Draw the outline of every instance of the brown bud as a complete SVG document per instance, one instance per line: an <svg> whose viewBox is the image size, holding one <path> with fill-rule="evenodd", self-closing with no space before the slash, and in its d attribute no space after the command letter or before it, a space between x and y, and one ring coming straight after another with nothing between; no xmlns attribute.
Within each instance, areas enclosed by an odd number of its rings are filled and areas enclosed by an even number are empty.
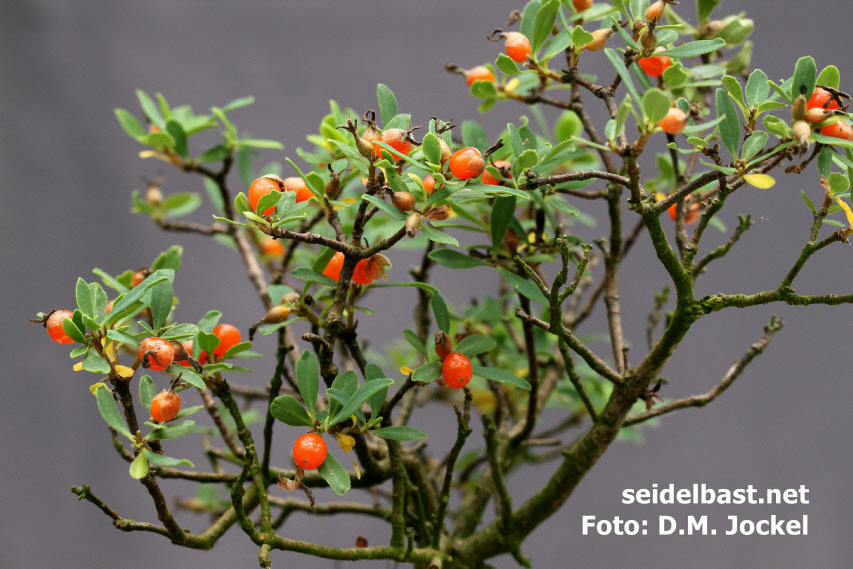
<svg viewBox="0 0 853 569"><path fill-rule="evenodd" d="M263 318L262 322L266 324L275 324L283 322L288 318L291 312L290 306L280 305L270 309Z"/></svg>
<svg viewBox="0 0 853 569"><path fill-rule="evenodd" d="M369 110L364 113L363 120L367 126L367 127L360 137L369 143L379 139L381 132L376 125L375 120L376 113L372 110Z"/></svg>
<svg viewBox="0 0 853 569"><path fill-rule="evenodd" d="M699 28L699 35L697 39L708 39L712 38L718 34L726 25L724 21L720 20L713 20L704 25Z"/></svg>
<svg viewBox="0 0 853 569"><path fill-rule="evenodd" d="M806 112L805 119L808 122L812 124L819 124L834 116L846 116L846 112L836 109L832 110L819 107L810 109Z"/></svg>
<svg viewBox="0 0 853 569"><path fill-rule="evenodd" d="M324 194L327 199L333 200L337 198L340 193L341 187L339 173L337 172L331 171L331 176L329 181L325 185L324 190Z"/></svg>
<svg viewBox="0 0 853 569"><path fill-rule="evenodd" d="M604 48L612 34L615 32L610 28L594 30L592 34L594 38L591 42L587 43L584 47L590 51L598 51Z"/></svg>
<svg viewBox="0 0 853 569"><path fill-rule="evenodd" d="M440 331L435 334L435 351L440 358L445 358L452 353L452 340L449 335L442 331Z"/></svg>
<svg viewBox="0 0 853 569"><path fill-rule="evenodd" d="M406 228L406 232L408 237L413 238L417 232L422 228L422 224L423 218L421 214L417 212L411 212L407 217L405 226Z"/></svg>
<svg viewBox="0 0 853 569"><path fill-rule="evenodd" d="M810 124L803 120L798 120L793 123L792 127L794 135L794 140L798 140L802 145L808 145L811 133L811 129Z"/></svg>
<svg viewBox="0 0 853 569"><path fill-rule="evenodd" d="M300 293L294 292L289 292L284 295L281 299L281 304L286 305L293 305L299 302L301 297Z"/></svg>
<svg viewBox="0 0 853 569"><path fill-rule="evenodd" d="M357 133L357 121L354 123L348 116L346 125L339 125L337 128L346 130L352 134L357 149L362 156L369 160L374 153L374 148L370 140L364 137L370 129L370 125L361 137Z"/></svg>
<svg viewBox="0 0 853 569"><path fill-rule="evenodd" d="M451 206L447 205L441 205L443 206L433 207L426 211L423 216L424 218L439 221L444 220L448 218L452 212Z"/></svg>
<svg viewBox="0 0 853 569"><path fill-rule="evenodd" d="M805 96L801 94L795 100L792 106L792 114L793 120L798 121L802 120L806 118L807 110L807 101Z"/></svg>
<svg viewBox="0 0 853 569"><path fill-rule="evenodd" d="M658 0L650 5L645 14L646 21L652 21L656 22L661 21L663 17L666 4L665 0Z"/></svg>
<svg viewBox="0 0 853 569"><path fill-rule="evenodd" d="M415 207L416 201L414 195L408 192L394 192L392 198L392 204L398 209L405 212L409 212Z"/></svg>
<svg viewBox="0 0 853 569"><path fill-rule="evenodd" d="M441 136L438 137L441 151L440 160L441 165L445 164L451 157L451 149L443 139Z"/></svg>
<svg viewBox="0 0 853 569"><path fill-rule="evenodd" d="M158 187L150 184L146 190L145 198L147 203L153 206L158 207L162 204L163 200L163 196L161 191Z"/></svg>
<svg viewBox="0 0 853 569"><path fill-rule="evenodd" d="M650 57L654 52L657 46L657 39L655 33L650 28L646 28L640 35L640 42L642 49L642 53L643 57Z"/></svg>
<svg viewBox="0 0 853 569"><path fill-rule="evenodd" d="M368 546L368 540L362 536L358 536L355 543L355 547L362 548L364 548Z"/></svg>

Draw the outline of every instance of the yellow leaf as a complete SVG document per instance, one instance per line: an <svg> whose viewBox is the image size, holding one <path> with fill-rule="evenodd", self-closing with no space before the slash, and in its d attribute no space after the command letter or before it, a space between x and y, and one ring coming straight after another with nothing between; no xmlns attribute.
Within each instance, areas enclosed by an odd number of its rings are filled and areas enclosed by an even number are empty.
<svg viewBox="0 0 853 569"><path fill-rule="evenodd" d="M660 202L667 198L668 197L665 193L661 192L657 192L655 195L655 200L656 202Z"/></svg>
<svg viewBox="0 0 853 569"><path fill-rule="evenodd" d="M749 184L751 184L755 187L761 189L769 189L775 185L775 179L767 174L747 174L741 177Z"/></svg>
<svg viewBox="0 0 853 569"><path fill-rule="evenodd" d="M517 94L516 90L520 82L518 78L512 78L507 84L504 89L508 93L512 95L516 95Z"/></svg>
<svg viewBox="0 0 853 569"><path fill-rule="evenodd" d="M345 203L351 204L355 203L355 198L349 197L348 197L338 201L347 202ZM344 209L346 207L337 205L332 208L336 211Z"/></svg>
<svg viewBox="0 0 853 569"><path fill-rule="evenodd" d="M115 368L119 376L123 378L129 378L133 376L134 372L132 368L125 366L121 365L117 365Z"/></svg>
<svg viewBox="0 0 853 569"><path fill-rule="evenodd" d="M102 380L92 385L89 389L92 394L95 395L98 388L102 386L106 387L103 382L105 380Z"/></svg>
<svg viewBox="0 0 853 569"><path fill-rule="evenodd" d="M83 369L83 365L81 361L73 365L73 370L76 371L80 371Z"/></svg>
<svg viewBox="0 0 853 569"><path fill-rule="evenodd" d="M336 434L337 441L340 447L346 452L350 452L355 444L355 440L352 436L339 434Z"/></svg>
<svg viewBox="0 0 853 569"><path fill-rule="evenodd" d="M401 374L406 375L412 374L414 370L406 366L402 366L400 369Z"/></svg>
<svg viewBox="0 0 853 569"><path fill-rule="evenodd" d="M853 212L849 206L839 197L837 196L836 201L845 212L848 222L852 228L853 226Z"/></svg>
<svg viewBox="0 0 853 569"><path fill-rule="evenodd" d="M171 163L173 161L169 157L161 153L154 151L148 150L146 151L141 151L139 154L139 158L143 159L150 158L156 158L165 162Z"/></svg>

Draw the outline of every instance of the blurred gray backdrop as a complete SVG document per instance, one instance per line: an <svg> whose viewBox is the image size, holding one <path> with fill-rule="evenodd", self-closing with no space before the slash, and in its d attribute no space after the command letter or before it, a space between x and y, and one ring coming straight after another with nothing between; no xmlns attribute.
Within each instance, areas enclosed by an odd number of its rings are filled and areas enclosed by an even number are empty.
<svg viewBox="0 0 853 569"><path fill-rule="evenodd" d="M161 234L147 219L129 214L130 190L141 189L139 175L167 174L164 192L201 191L199 180L137 157L140 147L121 131L111 111L118 106L137 111L134 88L163 93L172 104L190 103L199 111L251 93L257 104L234 113L234 122L257 137L282 140L286 151L264 153L269 160L292 156L327 111L328 98L359 110L375 107L375 84L383 81L395 91L402 109L425 122L431 116L480 119L493 137L526 109L507 102L481 117L461 78L442 71L444 61L468 67L494 60L499 47L485 40L523 0L398 2L271 1L79 2L6 0L0 4L0 126L2 336L3 390L0 400L0 501L3 505L0 568L44 567L62 569L255 567L256 549L236 527L210 552L187 551L154 534L122 534L91 504L78 502L68 489L84 482L127 518L157 521L145 490L128 478L127 465L116 456L88 389L93 376L72 372L67 348L51 343L42 329L26 322L39 310L73 307L76 277L92 278L92 266L114 273L148 264L158 252L177 242L185 247L184 265L176 284L182 318L192 322L213 306L244 331L261 311L237 258L219 245L194 235ZM618 443L607 452L557 516L535 531L523 549L537 567L676 569L687 567L849 567L851 556L851 383L848 347L850 307L804 309L775 306L722 312L702 319L663 374L673 380L661 394L668 399L707 391L760 335L771 314L781 315L788 325L734 386L710 407L668 415L658 429L646 429L646 444ZM731 254L698 281L698 292L752 292L777 286L807 237L811 219L800 198L800 189L819 201L817 178L813 168L800 177L782 176L773 190L742 189L728 202L721 219L734 228L737 212L751 212L758 222ZM849 90L849 1L835 0L814 3L723 0L721 14L746 10L756 21L754 64L774 79L790 76L798 56L813 54L819 66L836 63ZM655 520L658 515L707 515L721 528L727 515L809 517L808 537L582 537L581 515ZM808 486L811 504L794 506L624 506L620 501L622 489L705 482L715 488ZM639 347L644 344L645 317L665 279L644 237L626 261L620 282L628 337ZM388 539L387 527L360 518L324 519L295 514L282 531L289 537L348 547L361 534L375 545ZM848 292L851 279L851 249L835 244L816 255L796 283L798 292ZM411 290L396 290L368 303L378 314L361 322L376 348L399 337L415 298ZM431 429L431 447L447 448L452 412L447 408L419 413L415 425ZM457 306L481 292L475 284L438 269L435 282ZM517 504L533 493L555 465L520 471L511 480ZM274 551L274 566L342 567L349 565ZM583 61L609 77L604 55L590 53ZM167 494L190 496L189 484L165 483ZM273 367L265 360L251 382L260 386ZM180 522L198 532L206 521L182 514ZM405 253L392 257L401 278L410 260ZM678 11L694 20L692 1L684 0ZM605 332L601 318L590 322L584 332ZM600 204L578 204L600 218ZM509 557L494 560L495 567L515 567ZM262 337L257 349L269 352L274 342ZM727 236L716 234L704 246L721 244ZM277 459L284 461L289 449L283 441ZM333 498L329 490L317 492L320 501ZM389 564L364 562L359 567L385 567ZM203 222L209 209L194 215Z"/></svg>

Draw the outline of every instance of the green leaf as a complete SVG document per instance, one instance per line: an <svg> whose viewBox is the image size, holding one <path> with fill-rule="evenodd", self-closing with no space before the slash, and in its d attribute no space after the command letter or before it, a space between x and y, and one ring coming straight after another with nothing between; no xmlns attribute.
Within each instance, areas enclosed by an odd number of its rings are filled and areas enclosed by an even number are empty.
<svg viewBox="0 0 853 569"><path fill-rule="evenodd" d="M221 312L217 310L210 310L199 321L197 325L199 331L209 333L216 327L221 317Z"/></svg>
<svg viewBox="0 0 853 569"><path fill-rule="evenodd" d="M374 205L393 219L400 221L406 221L407 214L394 206L383 200L374 196L366 194L362 194L361 198L364 200L369 202Z"/></svg>
<svg viewBox="0 0 853 569"><path fill-rule="evenodd" d="M642 99L643 111L648 124L655 125L666 116L672 104L672 100L671 96L661 90L656 88L652 88L645 92Z"/></svg>
<svg viewBox="0 0 853 569"><path fill-rule="evenodd" d="M539 49L549 37L553 29L557 14L560 4L560 0L550 0L539 8L534 21L534 29L531 43L532 53L535 56Z"/></svg>
<svg viewBox="0 0 853 569"><path fill-rule="evenodd" d="M184 158L188 158L188 148L187 135L181 124L173 120L169 120L166 124L166 130L173 138L175 142L174 147L176 153Z"/></svg>
<svg viewBox="0 0 853 569"><path fill-rule="evenodd" d="M141 90L137 89L136 92L140 105L144 113L152 123L162 130L165 130L165 123L157 107L151 98L146 93Z"/></svg>
<svg viewBox="0 0 853 569"><path fill-rule="evenodd" d="M138 139L145 137L147 133L146 130L132 114L124 109L120 108L116 108L114 112L122 128L131 138Z"/></svg>
<svg viewBox="0 0 853 569"><path fill-rule="evenodd" d="M580 48L594 40L594 35L583 29L581 25L576 25L572 31L572 44L576 53L580 50Z"/></svg>
<svg viewBox="0 0 853 569"><path fill-rule="evenodd" d="M330 452L318 470L318 473L329 485L336 494L341 495L345 495L351 487L351 483L349 475L343 467L338 462Z"/></svg>
<svg viewBox="0 0 853 569"><path fill-rule="evenodd" d="M539 160L537 152L532 149L527 149L517 157L513 170L517 167L519 172L521 172L538 164Z"/></svg>
<svg viewBox="0 0 853 569"><path fill-rule="evenodd" d="M463 354L470 358L489 351L493 349L496 345L494 338L475 334L467 336L461 341L457 345L454 350L455 351Z"/></svg>
<svg viewBox="0 0 853 569"><path fill-rule="evenodd" d="M313 419L316 415L316 402L319 390L319 366L317 358L315 354L308 350L304 350L296 365L296 377L298 389L308 411L308 415Z"/></svg>
<svg viewBox="0 0 853 569"><path fill-rule="evenodd" d="M625 85L629 93L638 107L642 108L642 100L634 85L630 75L624 64L622 55L616 51L610 48L605 48L605 53Z"/></svg>
<svg viewBox="0 0 853 569"><path fill-rule="evenodd" d="M548 300L536 284L524 278L501 267L496 267L500 273L513 287L517 291L524 296L544 306L549 306Z"/></svg>
<svg viewBox="0 0 853 569"><path fill-rule="evenodd" d="M511 385L530 391L531 387L528 381L519 377L512 373L498 368L485 367L477 365L473 366L473 373L478 376L495 381Z"/></svg>
<svg viewBox="0 0 853 569"><path fill-rule="evenodd" d="M428 255L429 258L443 266L453 269L467 269L480 266L488 266L489 263L469 256L459 251L448 249L438 249L431 251Z"/></svg>
<svg viewBox="0 0 853 569"><path fill-rule="evenodd" d="M176 376L179 375L189 384L200 389L205 389L205 381L190 367L181 366L174 361L167 369L168 372Z"/></svg>
<svg viewBox="0 0 853 569"><path fill-rule="evenodd" d="M441 295L437 293L431 295L430 303L438 329L446 333L450 334L450 320L448 308L446 303Z"/></svg>
<svg viewBox="0 0 853 569"><path fill-rule="evenodd" d="M172 194L163 201L161 208L165 217L179 217L194 212L202 203L202 199L197 193L185 192L184 193Z"/></svg>
<svg viewBox="0 0 853 569"><path fill-rule="evenodd" d="M846 192L850 186L850 182L845 175L835 172L831 172L828 177L828 181L830 186L830 189L834 195Z"/></svg>
<svg viewBox="0 0 853 569"><path fill-rule="evenodd" d="M791 129L786 122L772 115L766 115L763 119L763 125L769 132L780 138L784 138L785 137L790 138L792 135Z"/></svg>
<svg viewBox="0 0 853 569"><path fill-rule="evenodd" d="M720 122L719 128L722 141L733 157L737 155L739 136L740 138L740 123L735 106L725 89L719 88L716 91L716 110L718 118L725 116L725 119Z"/></svg>
<svg viewBox="0 0 853 569"><path fill-rule="evenodd" d="M385 378L369 380L359 387L350 397L347 402L343 407L331 420L329 424L334 425L349 418L358 409L367 401L369 397L381 389L388 387L394 383L393 379Z"/></svg>
<svg viewBox="0 0 853 569"><path fill-rule="evenodd" d="M175 339L175 340L197 336L198 330L197 325L184 323L166 329L161 331L161 338L170 340Z"/></svg>
<svg viewBox="0 0 853 569"><path fill-rule="evenodd" d="M140 378L139 387L139 398L146 410L150 412L152 399L157 395L156 387L152 379L149 375L145 375Z"/></svg>
<svg viewBox="0 0 853 569"><path fill-rule="evenodd" d="M78 278L76 285L76 298L77 306L83 315L89 316L91 318L95 316L94 303L94 297L88 285L82 278Z"/></svg>
<svg viewBox="0 0 853 569"><path fill-rule="evenodd" d="M767 76L761 69L755 69L750 75L747 81L746 88L745 102L750 109L755 108L760 104L766 100L769 95L770 88L767 82Z"/></svg>
<svg viewBox="0 0 853 569"><path fill-rule="evenodd" d="M353 164L361 166L365 171L369 163L357 150L348 144L332 139L327 139L328 141L336 146Z"/></svg>
<svg viewBox="0 0 853 569"><path fill-rule="evenodd" d="M367 399L371 408L372 418L376 419L387 397L388 389L387 387L376 392ZM366 381L385 378L387 376L380 367L374 364L367 364L365 367L364 376Z"/></svg>
<svg viewBox="0 0 853 569"><path fill-rule="evenodd" d="M128 291L128 287L124 286L116 279L113 276L98 268L94 268L92 272L101 278L105 284L111 288L119 293L124 293Z"/></svg>
<svg viewBox="0 0 853 569"><path fill-rule="evenodd" d="M716 7L719 4L720 0L697 0L697 10L699 22L700 26L701 25L707 22L708 18L712 12Z"/></svg>
<svg viewBox="0 0 853 569"><path fill-rule="evenodd" d="M87 344L87 342L83 331L70 319L67 318L62 321L62 326L63 330L70 338L76 342L83 344Z"/></svg>
<svg viewBox="0 0 853 569"><path fill-rule="evenodd" d="M812 212L816 212L816 208L815 207L805 192L801 190L801 194L804 201L806 205Z"/></svg>
<svg viewBox="0 0 853 569"><path fill-rule="evenodd" d="M305 267L300 267L293 270L290 274L295 278L309 282L316 282L328 286L337 287L338 283L339 282L322 274Z"/></svg>
<svg viewBox="0 0 853 569"><path fill-rule="evenodd" d="M194 467L194 464L190 461L186 459L178 459L164 456L153 452L146 448L147 449L143 449L143 453L151 464L155 465L155 466L170 467L185 465L185 466Z"/></svg>
<svg viewBox="0 0 853 569"><path fill-rule="evenodd" d="M518 67L515 61L506 55L502 53L498 55L496 60L495 65L499 70L505 74L510 75L518 74L522 72Z"/></svg>
<svg viewBox="0 0 853 569"><path fill-rule="evenodd" d="M516 204L516 198L512 196L495 197L492 208L490 221L491 231L493 257L496 257L514 215Z"/></svg>
<svg viewBox="0 0 853 569"><path fill-rule="evenodd" d="M403 329L402 334L409 344L422 354L427 358L430 356L424 344L418 336L412 331L408 329Z"/></svg>
<svg viewBox="0 0 853 569"><path fill-rule="evenodd" d="M466 147L473 147L483 152L489 147L489 139L485 130L476 121L466 120L461 124L461 133L463 145Z"/></svg>
<svg viewBox="0 0 853 569"><path fill-rule="evenodd" d="M283 150L283 146L281 142L267 139L255 139L245 138L238 141L238 145L242 147L246 147L268 149Z"/></svg>
<svg viewBox="0 0 853 569"><path fill-rule="evenodd" d="M135 457L130 466L129 471L131 477L138 480L144 478L148 475L149 467L148 461L145 453L141 453Z"/></svg>
<svg viewBox="0 0 853 569"><path fill-rule="evenodd" d="M423 154L427 161L433 164L440 164L441 158L441 146L438 137L434 134L430 132L425 134L422 143Z"/></svg>
<svg viewBox="0 0 853 569"><path fill-rule="evenodd" d="M291 395L282 395L274 399L270 407L270 412L273 417L291 426L299 426L314 427L314 421L301 403Z"/></svg>
<svg viewBox="0 0 853 569"><path fill-rule="evenodd" d="M434 362L422 366L415 369L412 375L412 380L423 383L428 383L434 381L440 377L442 373L442 362Z"/></svg>
<svg viewBox="0 0 853 569"><path fill-rule="evenodd" d="M712 40L700 40L687 43L656 53L655 55L665 55L674 58L687 58L694 57L716 51L720 49L726 45L725 39L717 38Z"/></svg>
<svg viewBox="0 0 853 569"><path fill-rule="evenodd" d="M192 432L195 425L194 421L190 420L186 420L179 423L162 426L155 428L148 434L146 438L156 440L168 440L178 438L186 435Z"/></svg>
<svg viewBox="0 0 853 569"><path fill-rule="evenodd" d="M392 91L385 85L380 83L377 87L377 95L382 121L386 128L388 128L388 122L398 114L396 97Z"/></svg>
<svg viewBox="0 0 853 569"><path fill-rule="evenodd" d="M427 224L423 224L421 229L424 236L428 239L432 241L458 247L459 245L458 241L451 236Z"/></svg>
<svg viewBox="0 0 853 569"><path fill-rule="evenodd" d="M580 212L577 208L568 203L557 195L553 195L547 199L547 203L564 213L574 216L578 216Z"/></svg>
<svg viewBox="0 0 853 569"><path fill-rule="evenodd" d="M252 96L246 96L233 100L222 108L223 113L227 113L240 108L251 105L255 102L255 98Z"/></svg>
<svg viewBox="0 0 853 569"><path fill-rule="evenodd" d="M93 298L94 316L96 320L100 321L104 319L106 315L106 308L108 304L108 299L106 293L99 283L89 283L88 286Z"/></svg>
<svg viewBox="0 0 853 569"><path fill-rule="evenodd" d="M172 284L169 280L165 280L151 287L151 301L150 306L152 317L153 328L157 333L168 317L172 309L173 293Z"/></svg>
<svg viewBox="0 0 853 569"><path fill-rule="evenodd" d="M743 143L741 154L741 158L746 161L748 161L763 149L769 137L768 133L761 131L754 131L750 137Z"/></svg>
<svg viewBox="0 0 853 569"><path fill-rule="evenodd" d="M799 59L796 65L791 86L791 100L795 100L800 94L804 95L806 99L809 99L814 89L816 81L816 66L814 60L810 55Z"/></svg>
<svg viewBox="0 0 853 569"><path fill-rule="evenodd" d="M641 46L633 39L632 35L625 30L619 23L615 17L611 16L611 20L616 26L616 28L626 45L640 52L642 51Z"/></svg>
<svg viewBox="0 0 853 569"><path fill-rule="evenodd" d="M162 269L168 269L174 272L169 275L171 281L173 274L181 268L182 247L177 245L171 247L166 251L160 254L151 265L151 270L156 271Z"/></svg>
<svg viewBox="0 0 853 569"><path fill-rule="evenodd" d="M95 390L95 394L99 411L103 419L116 431L129 439L134 440L130 432L119 412L116 406L111 390L101 382Z"/></svg>
<svg viewBox="0 0 853 569"><path fill-rule="evenodd" d="M416 282L385 283L375 283L375 282L368 286L371 288L402 287L413 287L422 289L434 294L438 294L438 289L428 283Z"/></svg>
<svg viewBox="0 0 853 569"><path fill-rule="evenodd" d="M350 370L338 374L333 381L331 388L327 389L327 395L331 395L334 389L344 394L343 400L346 401L354 394L358 387L358 377L354 371ZM329 417L334 417L341 409L343 405L343 401L339 402L335 400L331 400L327 410Z"/></svg>
<svg viewBox="0 0 853 569"><path fill-rule="evenodd" d="M402 441L418 440L427 438L427 434L417 429L404 426L394 426L376 429L371 429L368 433L388 439Z"/></svg>
<svg viewBox="0 0 853 569"><path fill-rule="evenodd" d="M838 89L840 84L840 74L837 68L833 65L829 65L821 71L816 80L816 85L827 87L834 89Z"/></svg>
<svg viewBox="0 0 853 569"><path fill-rule="evenodd" d="M88 351L82 362L82 366L83 370L93 373L110 373L110 365L100 357L94 349Z"/></svg>
<svg viewBox="0 0 853 569"><path fill-rule="evenodd" d="M197 158L195 161L200 163L219 162L227 158L231 154L231 150L227 147L223 145L217 145L210 148Z"/></svg>
<svg viewBox="0 0 853 569"><path fill-rule="evenodd" d="M523 13L519 31L527 37L529 38L533 36L535 21L536 16L541 7L541 3L540 0L530 0L525 6Z"/></svg>
<svg viewBox="0 0 853 569"><path fill-rule="evenodd" d="M498 92L493 82L490 81L478 80L471 85L470 92L472 96L482 99L493 99L498 96Z"/></svg>

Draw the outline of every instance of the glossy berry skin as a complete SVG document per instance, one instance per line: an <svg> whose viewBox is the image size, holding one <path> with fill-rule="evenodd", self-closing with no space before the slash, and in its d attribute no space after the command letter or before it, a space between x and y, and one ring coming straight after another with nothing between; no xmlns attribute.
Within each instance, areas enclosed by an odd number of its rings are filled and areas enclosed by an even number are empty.
<svg viewBox="0 0 853 569"><path fill-rule="evenodd" d="M853 141L853 127L849 124L843 121L839 121L830 125L823 127L820 132L822 135L841 139L849 141Z"/></svg>
<svg viewBox="0 0 853 569"><path fill-rule="evenodd" d="M689 225L695 222L698 217L700 209L700 203L692 203L689 207L686 213L685 220L684 218L685 224ZM677 214L676 208L677 204L674 204L667 210L670 217L674 220L676 220Z"/></svg>
<svg viewBox="0 0 853 569"><path fill-rule="evenodd" d="M284 191L291 191L296 193L296 204L307 200L314 196L313 192L308 187L304 180L300 177L288 177L283 180L284 186Z"/></svg>
<svg viewBox="0 0 853 569"><path fill-rule="evenodd" d="M472 147L468 147L455 152L448 161L449 167L454 176L459 179L468 179L475 178L481 175L485 168L485 162L479 150Z"/></svg>
<svg viewBox="0 0 853 569"><path fill-rule="evenodd" d="M257 210L258 203L261 198L273 190L282 191L282 187L278 182L271 178L261 177L251 183L248 193L248 201L253 210ZM276 208L272 207L264 211L262 215L270 215L274 213L275 209Z"/></svg>
<svg viewBox="0 0 853 569"><path fill-rule="evenodd" d="M495 78L491 70L484 66L477 66L468 71L465 75L467 86L471 87L475 81L487 81L493 83L495 82Z"/></svg>
<svg viewBox="0 0 853 569"><path fill-rule="evenodd" d="M661 55L654 55L647 58L642 58L638 60L638 64L649 77L659 77L663 75L664 71L672 65L672 61L669 57ZM659 48L655 51L663 51L663 48Z"/></svg>
<svg viewBox="0 0 853 569"><path fill-rule="evenodd" d="M159 422L164 422L172 420L181 409L181 399L179 395L173 391L164 390L154 397L151 403L151 407L150 411L152 419Z"/></svg>
<svg viewBox="0 0 853 569"><path fill-rule="evenodd" d="M181 344L189 356L193 356L194 340L189 340ZM196 358L199 364L203 366L207 363L207 352L202 352L198 358ZM186 360L179 360L175 362L180 366L187 367L192 367L190 363Z"/></svg>
<svg viewBox="0 0 853 569"><path fill-rule="evenodd" d="M334 256L330 260L323 272L324 275L334 280L339 281L343 263L344 261L344 255L340 252L336 252Z"/></svg>
<svg viewBox="0 0 853 569"><path fill-rule="evenodd" d="M593 3L593 0L573 0L573 5L576 11L578 12L586 10L592 7Z"/></svg>
<svg viewBox="0 0 853 569"><path fill-rule="evenodd" d="M388 145L395 150L404 155L408 155L411 149L411 142L408 141L408 134L405 130L393 128L383 131L378 140ZM387 150L375 143L375 150L377 154L381 156L380 151L384 149L387 153ZM396 161L396 156L394 158Z"/></svg>
<svg viewBox="0 0 853 569"><path fill-rule="evenodd" d="M432 175L428 175L423 179L424 189L427 195L430 195L434 191L435 181L434 177Z"/></svg>
<svg viewBox="0 0 853 569"><path fill-rule="evenodd" d="M328 452L327 446L320 434L314 433L307 433L297 438L293 446L293 456L297 465L306 470L313 470L319 468L324 462Z"/></svg>
<svg viewBox="0 0 853 569"><path fill-rule="evenodd" d="M139 356L142 361L143 367L154 370L162 370L167 368L172 362L174 358L174 351L169 342L158 337L149 337L142 341L139 348Z"/></svg>
<svg viewBox="0 0 853 569"><path fill-rule="evenodd" d="M370 284L373 280L367 275L368 263L368 259L362 259L358 261L353 270L353 274L351 278L352 281L363 285Z"/></svg>
<svg viewBox="0 0 853 569"><path fill-rule="evenodd" d="M682 132L687 125L688 115L676 107L669 108L667 115L658 124L661 128L661 129L670 134L678 134Z"/></svg>
<svg viewBox="0 0 853 569"><path fill-rule="evenodd" d="M482 184L503 186L507 183L494 177L485 169L482 175ZM505 171L508 175L503 177L509 177L509 172L511 168L511 162L503 160L498 160L493 163L493 166L500 172Z"/></svg>
<svg viewBox="0 0 853 569"><path fill-rule="evenodd" d="M463 354L456 352L452 352L444 360L442 364L442 377L451 388L460 389L466 386L470 380L473 374L473 370L472 365L468 357Z"/></svg>
<svg viewBox="0 0 853 569"><path fill-rule="evenodd" d="M56 342L62 344L69 344L75 342L65 332L62 326L62 322L66 319L71 319L73 315L72 312L65 310L55 310L48 318L46 322L46 328L51 339Z"/></svg>
<svg viewBox="0 0 853 569"><path fill-rule="evenodd" d="M519 32L509 32L506 34L505 47L505 51L510 58L517 63L524 62L531 53L531 46L527 37L523 34Z"/></svg>
<svg viewBox="0 0 853 569"><path fill-rule="evenodd" d="M813 92L807 103L807 109L810 110L814 108L821 108L831 110L840 108L838 102L834 99L829 91L820 87L816 87Z"/></svg>
<svg viewBox="0 0 853 569"><path fill-rule="evenodd" d="M242 338L239 329L232 325L228 324L220 324L213 329L213 334L217 336L220 340L219 345L215 348L213 354L220 360L230 348L240 343Z"/></svg>

